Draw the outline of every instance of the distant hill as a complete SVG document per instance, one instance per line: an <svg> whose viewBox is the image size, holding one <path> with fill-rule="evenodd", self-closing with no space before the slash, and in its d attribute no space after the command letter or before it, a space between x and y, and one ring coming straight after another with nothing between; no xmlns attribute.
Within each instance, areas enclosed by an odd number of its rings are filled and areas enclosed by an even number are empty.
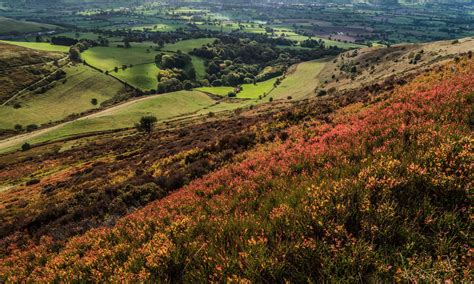
<svg viewBox="0 0 474 284"><path fill-rule="evenodd" d="M52 25L39 23L26 21L21 21L13 19L0 16L0 35L14 35L28 33L44 31L53 30L57 29L59 27Z"/></svg>

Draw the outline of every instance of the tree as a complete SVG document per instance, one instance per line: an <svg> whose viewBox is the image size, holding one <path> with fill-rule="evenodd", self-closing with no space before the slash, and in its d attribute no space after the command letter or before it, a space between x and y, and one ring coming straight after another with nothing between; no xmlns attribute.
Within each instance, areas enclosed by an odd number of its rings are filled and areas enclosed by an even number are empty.
<svg viewBox="0 0 474 284"><path fill-rule="evenodd" d="M69 50L69 57L72 61L79 62L81 61L81 58L79 49L75 47L71 47Z"/></svg>
<svg viewBox="0 0 474 284"><path fill-rule="evenodd" d="M31 124L26 126L26 131L29 132L33 131L38 129L38 126L35 124Z"/></svg>
<svg viewBox="0 0 474 284"><path fill-rule="evenodd" d="M138 131L143 132L150 134L153 128L157 121L157 118L154 116L149 115L151 116L145 116L140 119L139 123L136 124L136 127Z"/></svg>
<svg viewBox="0 0 474 284"><path fill-rule="evenodd" d="M96 106L98 102L96 98L92 98L91 100L91 104L95 106L95 104Z"/></svg>

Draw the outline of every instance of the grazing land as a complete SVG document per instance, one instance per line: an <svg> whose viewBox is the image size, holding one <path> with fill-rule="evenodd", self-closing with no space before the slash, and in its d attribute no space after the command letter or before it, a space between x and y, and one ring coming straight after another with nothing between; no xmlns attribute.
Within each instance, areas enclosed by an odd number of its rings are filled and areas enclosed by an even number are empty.
<svg viewBox="0 0 474 284"><path fill-rule="evenodd" d="M288 97L295 99L302 99L314 96L315 90L320 84L319 79L319 75L328 60L319 60L317 61L305 62L294 66L289 70L286 77L278 87L270 93L270 97L277 99L284 99Z"/></svg>
<svg viewBox="0 0 474 284"><path fill-rule="evenodd" d="M46 51L61 52L66 53L69 51L69 47L60 45L56 45L48 43L36 42L29 42L9 41L0 41L1 42L5 43L24 47L37 50Z"/></svg>
<svg viewBox="0 0 474 284"><path fill-rule="evenodd" d="M58 68L54 63L64 59L64 54L56 52L46 52L22 47L4 42L0 42L0 104L2 105L14 96L18 92L30 86L51 73Z"/></svg>
<svg viewBox="0 0 474 284"><path fill-rule="evenodd" d="M43 93L36 93L34 90L24 94L7 105L0 107L0 129L13 129L18 124L24 127L31 124L35 124L39 125L62 120L72 115L77 114L96 108L100 107L101 103L126 92L124 86L116 80L86 66L79 65L63 68L66 73L64 78L52 83L48 90ZM94 104L90 101L95 100Z"/></svg>

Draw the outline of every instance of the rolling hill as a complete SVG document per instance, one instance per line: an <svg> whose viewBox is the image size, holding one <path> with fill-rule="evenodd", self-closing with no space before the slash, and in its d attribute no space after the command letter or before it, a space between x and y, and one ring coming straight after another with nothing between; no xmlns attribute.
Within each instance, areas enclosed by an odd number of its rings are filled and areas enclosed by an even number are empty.
<svg viewBox="0 0 474 284"><path fill-rule="evenodd" d="M59 65L59 61L65 57L65 54L54 52L48 52L12 45L4 42L0 42L0 104L4 103L9 99L17 92L50 74L57 68L56 63Z"/></svg>
<svg viewBox="0 0 474 284"><path fill-rule="evenodd" d="M334 91L332 95L287 103L283 109L262 105L226 117L195 121L160 129L147 136L131 132L105 134L93 140L65 141L39 146L30 150L1 155L0 213L1 231L0 275L4 281L70 281L271 282L286 279L296 282L306 281L353 282L363 279L385 282L396 281L420 281L435 282L447 279L454 282L472 280L468 258L470 222L467 212L470 204L469 190L472 186L472 140L474 73L472 54L465 52L392 80L373 81L370 90L364 85Z"/></svg>
<svg viewBox="0 0 474 284"><path fill-rule="evenodd" d="M0 16L0 35L14 35L28 33L44 31L49 31L58 29L58 27L53 25L33 22L27 21L21 21L13 19Z"/></svg>

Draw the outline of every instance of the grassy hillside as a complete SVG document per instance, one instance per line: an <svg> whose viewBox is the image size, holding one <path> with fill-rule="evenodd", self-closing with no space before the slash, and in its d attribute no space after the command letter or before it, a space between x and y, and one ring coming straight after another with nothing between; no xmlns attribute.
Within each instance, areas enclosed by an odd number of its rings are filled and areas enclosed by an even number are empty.
<svg viewBox="0 0 474 284"><path fill-rule="evenodd" d="M197 39L192 39L179 41L173 44L166 44L163 48L163 50L177 52L175 51L181 50L182 52L187 53L191 51L195 48L199 48L203 45L205 45L209 43L211 43L216 39L214 38L199 38Z"/></svg>
<svg viewBox="0 0 474 284"><path fill-rule="evenodd" d="M315 60L317 61L304 62L292 67L288 72L287 76L277 88L271 92L270 97L273 97L275 99L282 99L290 96L294 99L300 99L309 97L314 95L315 89L319 84L318 76L328 60Z"/></svg>
<svg viewBox="0 0 474 284"><path fill-rule="evenodd" d="M4 35L22 33L28 33L37 32L45 30L54 30L58 28L57 26L32 22L24 21L20 21L13 19L0 16L0 35Z"/></svg>
<svg viewBox="0 0 474 284"><path fill-rule="evenodd" d="M114 67L121 68L122 65L129 65L131 64L136 65L146 63L153 63L155 58L155 53L149 45L136 45L132 43L132 47L127 49L110 46L111 47L97 47L91 48L82 53L81 57L88 63L104 71L113 71Z"/></svg>
<svg viewBox="0 0 474 284"><path fill-rule="evenodd" d="M44 51L61 52L67 53L69 50L69 46L55 45L48 43L27 42L11 41L0 41L1 42L5 43L24 47L32 49Z"/></svg>
<svg viewBox="0 0 474 284"><path fill-rule="evenodd" d="M472 282L469 254L471 238L469 210L473 171L471 164L473 151L472 120L474 77L474 61L466 56L458 61L425 73L401 85L385 82L387 91L370 94L361 89L322 100L315 100L266 117L262 112L260 122L252 122L244 116L220 123L199 125L176 132L161 132L147 138L133 137L112 139L48 157L31 156L32 162L25 160L22 172L18 171L19 162L8 162L0 175L10 188L0 192L0 216L6 244L0 254L0 273L5 281L71 281L274 282L284 279L294 282L424 282ZM131 213L128 208L137 208L149 204ZM51 165L45 168L40 158ZM235 160L230 159L234 153L239 155Z"/></svg>
<svg viewBox="0 0 474 284"><path fill-rule="evenodd" d="M0 41L0 105L5 102L19 91L46 76L58 68L52 64L57 60L59 60L65 56L64 54L56 52L48 52L35 50L18 46L5 43Z"/></svg>
<svg viewBox="0 0 474 284"><path fill-rule="evenodd" d="M66 77L53 84L52 88L41 94L36 94L33 92L23 95L10 104L5 106L0 106L0 129L12 129L17 124L25 126L32 124L38 125L50 122L61 120L72 114L79 114L82 112L99 107L101 103L125 91L124 87L120 82L86 66L80 65L66 68L65 67ZM95 98L98 104L94 105L90 101ZM19 104L21 108L14 108L14 104Z"/></svg>
<svg viewBox="0 0 474 284"><path fill-rule="evenodd" d="M82 58L89 64L102 70L111 72L111 75L115 76L138 88L145 90L155 89L158 82L156 78L159 68L154 64L155 56L158 52L155 49L157 46L150 42L145 42L141 43L131 43L131 48L126 49L117 47L112 44L108 47L97 47L91 48L82 53ZM179 41L173 44L168 44L163 47L164 51L176 52L178 50L188 52L207 43L211 42L215 39L209 38L197 39ZM200 58L193 56L192 61L198 79L204 78L205 72L204 60ZM120 69L124 65L129 67L125 70ZM114 72L115 67L119 68L118 72Z"/></svg>
<svg viewBox="0 0 474 284"><path fill-rule="evenodd" d="M52 129L47 129L39 135L20 139L13 147L5 148L0 149L1 153L18 147L22 144L26 142L33 144L54 140L80 134L91 132L133 127L139 121L142 116L149 115L153 115L157 117L159 121L163 121L182 116L190 115L214 105L216 102L207 95L200 92L182 91L147 97L119 105L88 117L79 119ZM82 103L88 105L85 99Z"/></svg>
<svg viewBox="0 0 474 284"><path fill-rule="evenodd" d="M260 96L264 97L264 95L269 93L274 88L274 84L277 78L273 78L266 81L255 83L257 84L242 84L242 89L236 96L236 98L249 99L259 99ZM217 95L227 97L229 93L235 89L232 87L221 86L223 87L203 87L197 88L197 90Z"/></svg>

